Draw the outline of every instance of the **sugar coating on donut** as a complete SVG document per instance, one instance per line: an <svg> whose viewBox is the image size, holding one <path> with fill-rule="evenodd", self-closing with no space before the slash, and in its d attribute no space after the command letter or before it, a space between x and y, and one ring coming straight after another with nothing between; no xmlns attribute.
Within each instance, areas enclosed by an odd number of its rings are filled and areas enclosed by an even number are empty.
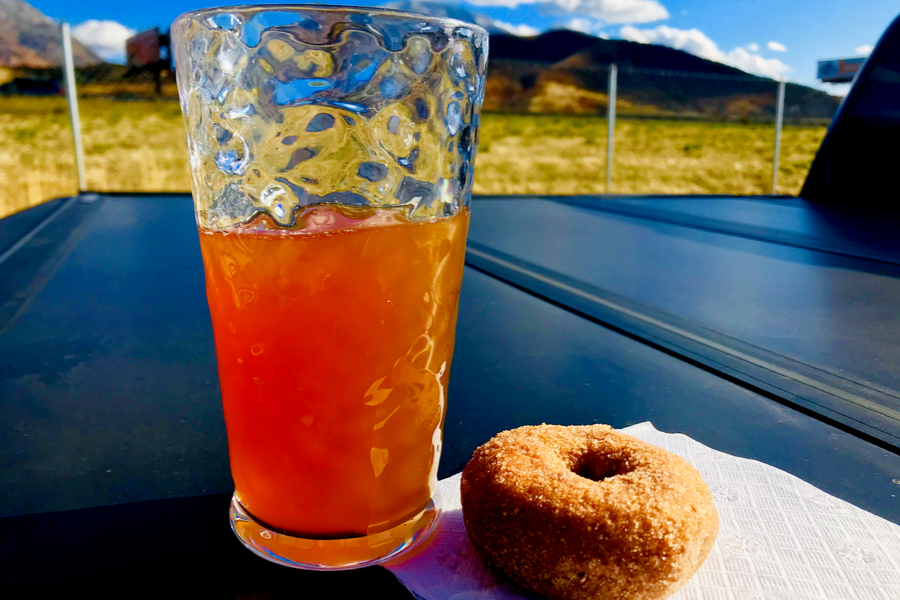
<svg viewBox="0 0 900 600"><path fill-rule="evenodd" d="M678 590L699 568L712 549L718 529L718 518L711 494L697 470L677 455L602 425L562 427L543 424L502 432L477 449L461 476L461 498L465 525L472 544L488 562L519 584L554 600L606 599L627 600L657 600Z"/></svg>

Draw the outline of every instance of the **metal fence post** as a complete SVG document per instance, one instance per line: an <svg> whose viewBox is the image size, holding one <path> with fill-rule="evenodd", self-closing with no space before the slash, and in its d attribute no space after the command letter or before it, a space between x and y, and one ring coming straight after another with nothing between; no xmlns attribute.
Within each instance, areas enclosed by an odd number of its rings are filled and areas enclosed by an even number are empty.
<svg viewBox="0 0 900 600"><path fill-rule="evenodd" d="M775 139L772 183L772 195L777 194L777 184L780 156L781 137L783 121L786 83L783 79L778 83L777 105L775 127Z"/></svg>
<svg viewBox="0 0 900 600"><path fill-rule="evenodd" d="M611 63L609 72L608 95L608 128L607 151L606 180L606 193L611 194L613 161L614 155L614 138L617 88L617 63Z"/></svg>
<svg viewBox="0 0 900 600"><path fill-rule="evenodd" d="M66 92L72 129L78 179L78 191L82 192L87 190L84 162L84 156L81 137L80 122L76 87L75 82L74 63L69 23L63 22L62 27L64 58L64 65L66 81Z"/></svg>

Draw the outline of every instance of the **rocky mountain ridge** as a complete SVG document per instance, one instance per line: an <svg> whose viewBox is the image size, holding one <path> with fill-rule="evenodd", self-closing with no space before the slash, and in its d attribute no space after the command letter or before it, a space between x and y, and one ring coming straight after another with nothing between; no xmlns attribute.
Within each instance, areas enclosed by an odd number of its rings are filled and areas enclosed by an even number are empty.
<svg viewBox="0 0 900 600"><path fill-rule="evenodd" d="M62 36L59 24L23 0L0 0L0 66L16 68L47 68L60 66L63 61ZM103 62L99 57L77 40L73 40L73 52L76 65L81 66Z"/></svg>

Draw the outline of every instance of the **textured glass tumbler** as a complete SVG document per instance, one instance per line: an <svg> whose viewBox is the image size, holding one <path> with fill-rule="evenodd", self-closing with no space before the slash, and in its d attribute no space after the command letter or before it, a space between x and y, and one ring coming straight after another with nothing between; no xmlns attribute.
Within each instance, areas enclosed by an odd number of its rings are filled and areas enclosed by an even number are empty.
<svg viewBox="0 0 900 600"><path fill-rule="evenodd" d="M181 15L172 26L180 99L185 120L194 198L213 326L235 494L230 511L232 530L249 549L268 560L299 568L326 570L368 566L393 558L429 535L439 515L437 476L468 224L474 160L488 49L485 30L460 21L389 10L279 5L207 9Z"/></svg>

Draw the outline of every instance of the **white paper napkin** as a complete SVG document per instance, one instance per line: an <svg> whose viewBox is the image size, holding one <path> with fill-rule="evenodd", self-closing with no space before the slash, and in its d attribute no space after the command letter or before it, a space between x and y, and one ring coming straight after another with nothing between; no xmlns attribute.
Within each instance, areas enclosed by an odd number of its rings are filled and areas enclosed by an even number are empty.
<svg viewBox="0 0 900 600"><path fill-rule="evenodd" d="M852 600L900 600L900 527L821 491L806 482L766 464L717 452L684 435L659 432L648 421L620 431L678 454L697 468L711 489L720 519L720 529L714 549L698 572L669 600L799 600L803 599ZM459 489L460 474L439 482L444 508L442 519L423 549L386 565L414 596L423 600L487 600L537 597L507 584L500 575L488 570L468 540L462 518Z"/></svg>

